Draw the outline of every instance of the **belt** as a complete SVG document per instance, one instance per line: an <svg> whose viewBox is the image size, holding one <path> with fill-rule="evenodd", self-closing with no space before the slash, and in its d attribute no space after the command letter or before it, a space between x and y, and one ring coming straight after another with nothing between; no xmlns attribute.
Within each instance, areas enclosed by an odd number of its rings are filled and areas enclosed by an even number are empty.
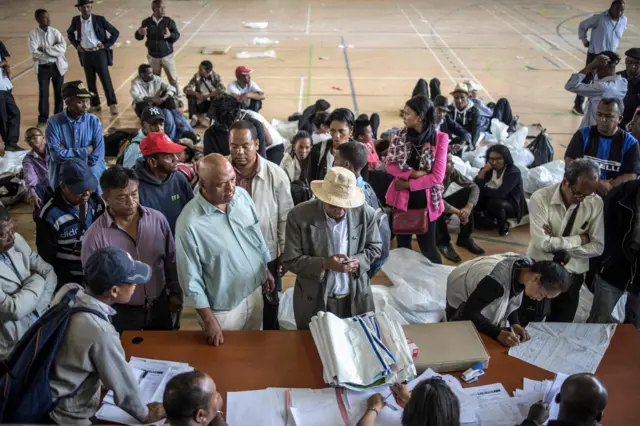
<svg viewBox="0 0 640 426"><path fill-rule="evenodd" d="M96 48L83 48L85 52L95 52L97 51L104 50L98 47L94 47Z"/></svg>
<svg viewBox="0 0 640 426"><path fill-rule="evenodd" d="M349 296L348 292L347 294L337 295L332 295L328 296L328 298L333 299L340 300L345 298Z"/></svg>
<svg viewBox="0 0 640 426"><path fill-rule="evenodd" d="M56 66L56 62L48 62L46 63L40 63L39 62L38 67L47 67Z"/></svg>

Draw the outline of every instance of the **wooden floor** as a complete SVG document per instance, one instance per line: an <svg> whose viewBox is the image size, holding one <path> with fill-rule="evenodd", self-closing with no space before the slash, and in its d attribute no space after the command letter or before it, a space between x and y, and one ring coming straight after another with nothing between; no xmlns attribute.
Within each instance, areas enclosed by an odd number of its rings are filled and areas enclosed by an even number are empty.
<svg viewBox="0 0 640 426"><path fill-rule="evenodd" d="M577 36L578 23L592 13L605 10L611 2L593 0L541 1L514 1L426 0L412 3L368 0L305 2L297 0L209 1L176 0L167 2L167 15L175 19L182 36L175 46L180 85L184 86L195 72L200 61L208 58L227 83L233 80L233 69L242 64L253 68L253 79L263 88L267 97L262 112L268 119L282 119L321 98L327 99L333 107L347 107L358 113L380 113L382 129L402 125L397 112L409 97L417 79L439 77L444 94L452 90L456 82L472 79L484 86L481 95L486 102L506 96L524 124L541 123L552 135L556 158L562 158L567 144L580 123L580 118L570 114L573 97L562 88L572 72L582 69L586 54ZM27 32L36 25L32 15L36 8L43 7L50 11L53 26L64 33L76 11L72 0L24 1L0 0L0 37L11 54L16 99L22 114L22 130L37 123L37 85L27 44ZM139 126L129 96L130 83L146 56L146 48L132 36L142 20L150 14L149 1L96 0L93 13L104 16L121 31L111 73L121 113L113 118L105 107L100 115L104 129ZM529 238L528 227L513 229L509 238L499 238L496 233L476 232L476 239L489 253L524 252ZM640 43L640 7L629 0L626 6L629 25L619 48L619 54ZM21 233L31 243L34 239L34 227L27 206L19 206L13 209ZM71 46L67 56L71 66L65 80L85 79L77 55ZM238 52L258 52L270 49L277 51L277 59L236 60ZM221 48L232 47L226 56L202 55L202 48ZM269 22L267 30L245 29L242 22ZM256 36L280 42L270 47L254 46ZM374 280L381 285L389 282L383 275ZM460 248L462 259L470 258L469 253ZM285 278L286 286L292 285L294 277ZM103 89L98 86L104 103Z"/></svg>

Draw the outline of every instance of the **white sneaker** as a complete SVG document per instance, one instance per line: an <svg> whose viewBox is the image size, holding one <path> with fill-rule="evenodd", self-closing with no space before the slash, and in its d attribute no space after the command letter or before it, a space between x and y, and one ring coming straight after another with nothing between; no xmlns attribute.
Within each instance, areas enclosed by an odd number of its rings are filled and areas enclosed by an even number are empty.
<svg viewBox="0 0 640 426"><path fill-rule="evenodd" d="M193 115L190 120L190 125L195 128L198 124L198 120L199 122L197 115Z"/></svg>

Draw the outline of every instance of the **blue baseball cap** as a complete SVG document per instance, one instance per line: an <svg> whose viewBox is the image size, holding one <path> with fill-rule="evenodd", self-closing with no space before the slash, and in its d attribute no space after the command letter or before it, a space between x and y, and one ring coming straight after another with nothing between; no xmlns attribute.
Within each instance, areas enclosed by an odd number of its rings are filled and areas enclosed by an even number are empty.
<svg viewBox="0 0 640 426"><path fill-rule="evenodd" d="M151 268L145 263L134 260L129 253L117 247L104 247L92 253L84 266L84 278L89 288L99 293L109 289L123 284L133 284L142 285L147 283L151 277Z"/></svg>
<svg viewBox="0 0 640 426"><path fill-rule="evenodd" d="M85 159L73 158L63 162L60 169L60 180L61 184L65 184L73 194L81 194L90 190L95 191L98 186L98 182L96 178L92 173Z"/></svg>

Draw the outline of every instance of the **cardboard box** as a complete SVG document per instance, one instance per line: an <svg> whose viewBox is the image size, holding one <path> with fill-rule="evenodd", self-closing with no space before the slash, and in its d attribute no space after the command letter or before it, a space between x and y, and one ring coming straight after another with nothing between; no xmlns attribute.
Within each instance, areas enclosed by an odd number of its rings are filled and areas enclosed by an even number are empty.
<svg viewBox="0 0 640 426"><path fill-rule="evenodd" d="M477 330L471 321L459 321L429 324L415 324L402 326L406 337L415 343L418 347L418 355L413 359L419 374L428 368L438 372L463 371L479 362L483 363L484 369L488 367L490 356Z"/></svg>

